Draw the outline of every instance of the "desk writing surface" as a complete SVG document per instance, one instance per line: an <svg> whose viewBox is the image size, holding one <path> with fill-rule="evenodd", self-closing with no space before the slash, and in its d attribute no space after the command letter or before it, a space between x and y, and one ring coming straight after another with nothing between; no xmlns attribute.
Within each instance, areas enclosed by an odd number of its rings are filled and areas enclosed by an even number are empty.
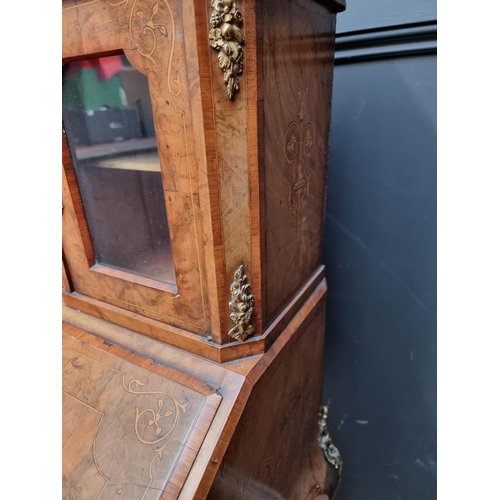
<svg viewBox="0 0 500 500"><path fill-rule="evenodd" d="M163 367L163 374L145 369L152 361L132 354L127 359L63 333L63 367L62 371L63 401L63 500L77 500L151 500L177 498L222 398L216 394L204 393L168 377L168 367Z"/></svg>

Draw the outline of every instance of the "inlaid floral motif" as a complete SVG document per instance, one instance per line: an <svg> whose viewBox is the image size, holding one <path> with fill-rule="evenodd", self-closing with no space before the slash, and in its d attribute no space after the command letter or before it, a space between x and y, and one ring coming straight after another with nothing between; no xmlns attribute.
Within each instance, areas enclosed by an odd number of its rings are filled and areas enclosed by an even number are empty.
<svg viewBox="0 0 500 500"><path fill-rule="evenodd" d="M306 113L304 107L305 98L308 94L308 89L300 88L298 94L301 108L297 114L300 121L293 121L287 128L285 134L285 156L289 165L291 168L292 178L287 184L289 191L288 202L288 206L299 222L298 216L302 213L305 207L307 195L309 194L309 161L314 143L315 132L314 127L311 121L305 121Z"/></svg>
<svg viewBox="0 0 500 500"><path fill-rule="evenodd" d="M157 30L163 35L167 36L167 31L164 25L155 24L153 21L154 16L158 13L158 3L155 3L153 7L151 15L149 18L140 10L137 11L136 14L143 22L143 26L141 32L142 36L148 31L155 35L154 31Z"/></svg>
<svg viewBox="0 0 500 500"><path fill-rule="evenodd" d="M141 395L157 395L157 409L153 408L147 408L142 411L136 407L135 422L135 432L138 439L141 443L148 445L159 445L153 449L154 455L150 463L149 472L150 480L153 481L153 465L157 458L162 458L163 452L172 438L179 423L181 412L185 413L188 401L181 404L171 395L166 392L135 390L145 385L139 380L134 379L129 382L127 386L123 380L123 385L126 391L132 394ZM145 431L151 427L154 427L154 438L145 436Z"/></svg>

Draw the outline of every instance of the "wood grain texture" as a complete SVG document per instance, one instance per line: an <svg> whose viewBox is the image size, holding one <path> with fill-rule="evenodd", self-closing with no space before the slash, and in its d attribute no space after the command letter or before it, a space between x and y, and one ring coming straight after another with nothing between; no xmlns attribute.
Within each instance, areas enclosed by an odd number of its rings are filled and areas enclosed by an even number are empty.
<svg viewBox="0 0 500 500"><path fill-rule="evenodd" d="M62 288L63 292L70 293L73 291L73 290L68 274L64 260L64 256L63 255L62 266Z"/></svg>
<svg viewBox="0 0 500 500"><path fill-rule="evenodd" d="M134 67L148 77L171 240L176 285L96 265L67 146L64 164L69 189L65 190L64 247L75 292L125 310L124 315L133 315L138 322L143 316L207 338L212 343L231 346L229 313L230 287L235 270L243 263L255 302L253 322L255 340L267 335L266 348L275 337L268 336L270 325L320 266L325 202L326 157L332 79L334 14L318 3L308 0L264 2L250 0L241 4L245 37L245 70L240 77L240 90L230 102L218 68L217 53L208 46L210 3L144 0L135 3L106 1L100 2L63 1L63 55L66 60L123 50ZM296 148L310 140L306 153L292 159L286 154L292 137L289 131L296 131ZM152 31L143 31L140 18L149 19ZM254 346L243 351L256 354Z"/></svg>
<svg viewBox="0 0 500 500"><path fill-rule="evenodd" d="M248 373L244 389L248 391L244 397L248 398L229 446L223 455L215 455L215 459L221 466L207 498L221 499L252 498L313 499L321 493L332 494L338 482L334 469L324 461L317 443L318 435L318 410L321 399L322 363L322 353L324 337L324 318L326 294L326 284L323 280L272 346L255 364ZM206 492L201 489L195 498L205 498Z"/></svg>
<svg viewBox="0 0 500 500"><path fill-rule="evenodd" d="M239 88L232 101L228 99L227 90L218 67L218 53L209 47L208 57L210 82L207 88L211 94L204 104L211 113L214 126L214 151L216 155L218 178L218 191L220 198L220 211L222 235L224 244L224 272L226 276L225 299L227 304L231 299L229 285L234 274L240 265L251 271L251 244L249 186L249 179L247 124L247 73L246 69L238 76ZM199 37L208 41L209 17L213 8L209 2L205 2L207 23L199 27ZM246 30L246 5L240 2L238 6L243 16L242 30ZM233 340L223 331L222 343L228 343ZM245 56L247 52L245 45L243 64L246 68Z"/></svg>
<svg viewBox="0 0 500 500"><path fill-rule="evenodd" d="M89 267L94 264L91 246L85 234L84 216L79 211L79 201L74 188L65 194L65 213L63 220L65 252L75 289L84 295L98 299L135 313L173 324L199 335L205 335L210 332L214 341L220 342L220 327L211 332L211 320L217 321L217 315L206 313L209 307L213 314L215 308L210 302L218 299L208 289L209 280L203 266L214 258L205 259L205 249L212 255L211 241L205 241L204 235L211 232L210 224L201 223L202 212L207 205L205 192L202 205L198 184L201 158L195 154L195 145L193 119L191 110L192 94L200 94L196 74L190 68L197 61L190 62L185 49L186 40L195 36L191 3L143 0L138 2L63 2L63 58L67 60L123 50L132 65L148 77L156 134L176 276L176 287L169 289L154 280L94 271ZM142 21L145 15L152 24L152 31L144 31ZM66 175L70 178L73 165L65 161ZM211 278L216 277L212 267Z"/></svg>
<svg viewBox="0 0 500 500"><path fill-rule="evenodd" d="M304 285L301 290L292 297L285 308L281 311L269 325L266 330L265 341L266 350L272 345L290 321L309 298L320 284L324 281L324 266L320 266L313 274L310 278Z"/></svg>
<svg viewBox="0 0 500 500"><path fill-rule="evenodd" d="M245 10L246 26L245 35L247 99L247 119L248 159L250 211L251 251L251 267L248 271L252 285L252 290L255 301L253 326L257 336L264 332L264 320L266 316L265 277L265 261L264 257L265 247L265 189L263 136L264 112L263 102L264 76L262 67L263 63L263 33L262 2L255 0L247 0L245 4Z"/></svg>
<svg viewBox="0 0 500 500"><path fill-rule="evenodd" d="M335 16L314 2L305 0L296 1L263 2L263 71L266 77L264 87L264 143L266 190L266 269L267 325L274 318L294 294L321 264L321 258L325 210L327 159L333 71L333 43L323 36L334 32Z"/></svg>
<svg viewBox="0 0 500 500"><path fill-rule="evenodd" d="M75 173L72 167L72 163L71 156L65 134L63 132L62 139L62 191L63 201L63 248L68 238L81 248L79 255L81 265L85 266L85 262L90 266L95 262L95 258L88 227L85 216L79 189ZM65 211L68 212L68 207L71 207L72 211L69 216L76 230L69 233L64 231Z"/></svg>
<svg viewBox="0 0 500 500"><path fill-rule="evenodd" d="M290 320L304 304L324 277L324 269L322 265L290 301L290 302L267 328L263 335L251 337L243 343L235 341L221 346L183 329L157 321L151 318L131 313L123 309L75 292L63 294L63 301L65 305L82 311L93 316L136 331L168 344L221 363L264 353L280 335ZM63 309L63 321L68 321L68 309Z"/></svg>
<svg viewBox="0 0 500 500"><path fill-rule="evenodd" d="M254 387L259 380L264 377L267 371L275 362L290 341L302 336L307 325L311 320L316 311L326 299L326 281L322 280L292 319L272 346L264 355L256 356L247 360L229 362L222 365L223 368L240 373L245 377L243 385L238 381L238 395L233 409L226 419L223 429L217 436L217 442L208 462L204 462L204 473L203 480L194 488L189 476L179 498L183 500L200 500L206 498L222 462L228 447L232 441L238 423L251 395L255 394ZM314 450L314 443L317 444L317 434L316 439L310 443L312 447L311 455L314 461L313 468L320 478L325 478L324 484L320 485L326 492L331 486L332 490L338 482L332 467L326 464L321 454ZM231 497L217 489L211 492L212 498L217 498L223 500ZM312 330L311 336L323 338L323 332ZM291 364L286 366L289 372L295 372L295 365ZM279 472L288 478L286 467ZM320 356L318 369L322 371L322 356ZM317 409L311 418L317 423ZM197 466L201 455L197 456L193 469ZM315 391L319 391L317 397L321 398L321 392L317 387ZM248 450L249 457L253 452L253 447ZM286 364L285 355L281 360ZM299 483L298 488L302 488Z"/></svg>
<svg viewBox="0 0 500 500"><path fill-rule="evenodd" d="M239 7L243 16L242 27L245 31L244 63L245 71L239 76L240 88L232 101L228 100L226 88L220 76L216 52L204 40L208 41L209 20L212 9L210 3L195 2L194 6L198 41L197 47L202 100L202 111L209 183L213 216L219 215L218 220L212 220L214 235L221 246L216 245L215 264L221 272L217 279L222 344L233 342L227 333L230 327L228 320L229 313L227 305L230 300L230 285L233 275L240 265L244 265L254 292L256 303L254 323L255 335L262 333L261 268L261 239L260 196L262 183L258 173L259 165L258 160L260 152L257 141L259 123L257 114L258 96L257 78L262 78L257 71L257 21L254 2L241 3Z"/></svg>
<svg viewBox="0 0 500 500"><path fill-rule="evenodd" d="M135 360L141 358L140 366L160 374L169 373L169 377L184 384L199 388L197 384L202 381L203 392L210 395L214 393L222 397L218 408L183 486L180 498L193 498L194 493L200 485L207 481L205 472L214 451L219 444L221 432L232 434L233 428L226 425L230 414L234 411L237 399L246 378L233 370L141 335L73 309L66 308L73 325L63 324L63 332L98 348L106 353ZM100 337L87 333L99 330Z"/></svg>
<svg viewBox="0 0 500 500"><path fill-rule="evenodd" d="M305 317L293 336L265 369L253 387L249 398L207 499L234 500L244 498L249 500L262 498L290 500L314 499L325 492L330 497L337 481L333 469L323 458L318 443L318 410L321 403L321 393L318 389L322 383L323 369L322 360L326 301L324 295L320 302L309 315Z"/></svg>
<svg viewBox="0 0 500 500"><path fill-rule="evenodd" d="M324 334L318 323L324 322L324 304L326 293L326 283L324 278L286 326L282 333L265 354L221 364L215 363L162 343L68 307L66 319L75 326L62 325L65 332L115 354L123 351L123 345L131 356L131 351L145 359L145 369L169 369L205 381L208 387L216 390L223 398L209 430L189 473L179 497L184 500L206 498L233 436L238 437L237 426L241 426L241 416L247 407L253 407L253 412L257 411L255 405L260 404L274 409L273 398L288 398L280 395L283 387L297 395L293 403L297 405L294 411L306 416L305 426L308 430L300 435L305 439L317 424L317 407L311 415L302 405L314 405L321 397L321 382L308 393L300 394L300 389L309 385L309 370L314 381L322 370L322 354L315 351L322 346ZM304 466L303 476L292 489L302 492L302 484L311 486L310 473L313 469L322 491L328 491L328 485L336 482L334 473L314 448L317 443L314 438L297 458L297 462ZM269 432L270 425L284 440L291 427L289 425L283 435L274 427L283 415L277 410L277 417L269 416L263 432ZM250 479L257 471L257 461L248 460L252 465L248 473L240 469L240 475L250 474L244 482L254 484ZM287 478L286 456L278 474ZM256 403L262 389L266 393L263 399L270 398L267 402ZM100 339L82 331L99 332ZM255 426L247 424L248 430L260 429L260 424ZM272 370L276 362L280 367L276 374ZM253 443L248 452L248 457L253 457ZM308 465L308 455L313 461L313 466ZM310 363L304 369L301 363ZM225 499L225 495L214 498Z"/></svg>
<svg viewBox="0 0 500 500"><path fill-rule="evenodd" d="M171 243L175 285L96 263L71 156L63 137L63 335L64 341L63 396L65 498L76 492L79 498L199 499L314 499L323 494L331 497L339 480L334 468L325 461L318 443L318 412L321 405L326 288L321 257L333 64L334 13L342 9L342 1L282 0L238 0L244 36L244 71L239 76L239 91L229 101L215 52L207 42L212 8L210 0L63 0L63 60L68 61L123 52L134 67L148 78L159 163L152 161L148 168L160 169ZM238 266L243 265L254 300L253 334L241 344L228 337L230 286ZM94 170L113 168L126 173L138 166L107 161Z"/></svg>
<svg viewBox="0 0 500 500"><path fill-rule="evenodd" d="M171 369L155 365L150 361L116 346L109 348L94 337L72 329L73 336L63 333L63 498L95 498L110 499L121 493L123 498L135 496L151 500L160 498L173 499L177 497L221 401L222 397L201 381Z"/></svg>
<svg viewBox="0 0 500 500"><path fill-rule="evenodd" d="M211 269L214 274L210 282L210 289L216 299L211 302L211 313L217 317L217 331L219 343L227 342L229 326L229 315L227 295L229 284L226 273L224 242L222 220L222 208L220 196L220 179L214 115L214 104L212 92L212 76L211 49L208 43L202 43L208 38L209 15L206 2L193 2L194 18L196 29L197 39L193 41L192 53L197 55L198 66L194 69L200 82L201 96L197 103L199 120L195 122L199 137L204 140L197 142L199 156L205 158L206 171L204 181L200 181L200 188L205 195L206 202L206 210L202 212L204 227L212 229L211 233L207 231L204 238L212 242L213 254L207 255L207 269ZM212 331L216 330L213 325Z"/></svg>

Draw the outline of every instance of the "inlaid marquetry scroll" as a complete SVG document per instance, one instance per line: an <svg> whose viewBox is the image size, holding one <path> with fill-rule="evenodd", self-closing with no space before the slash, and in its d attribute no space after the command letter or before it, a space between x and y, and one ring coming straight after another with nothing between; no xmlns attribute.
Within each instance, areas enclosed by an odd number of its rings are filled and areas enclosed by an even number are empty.
<svg viewBox="0 0 500 500"><path fill-rule="evenodd" d="M233 282L230 288L231 294L231 301L229 302L230 314L230 319L235 325L229 332L229 336L241 342L243 342L249 336L253 334L254 330L250 323L252 318L254 302L254 298L250 291L250 286L247 281L247 277L244 272L244 268L242 264L235 273Z"/></svg>
<svg viewBox="0 0 500 500"><path fill-rule="evenodd" d="M305 100L308 94L308 88L301 87L298 92L298 96L300 101L300 109L296 116L300 119L289 124L285 132L284 151L285 156L290 168L291 174L291 179L287 184L289 192L288 199L288 206L291 211L297 218L304 210L309 192L309 181L310 177L309 168L309 160L313 149L315 133L314 124L310 121L306 121Z"/></svg>
<svg viewBox="0 0 500 500"><path fill-rule="evenodd" d="M170 492L168 498L175 498L208 429L221 398L216 394L203 394L194 389L74 338L68 335L63 335L63 498L95 499L106 500L113 498L134 498L146 500L159 500L164 490ZM137 361L148 366L143 357ZM184 451L190 448L196 452L190 451L187 456Z"/></svg>
<svg viewBox="0 0 500 500"><path fill-rule="evenodd" d="M321 448L322 448L325 459L339 471L339 475L341 475L343 463L339 451L333 443L328 428L328 423L327 419L328 415L328 406L321 406L319 414L319 443Z"/></svg>
<svg viewBox="0 0 500 500"><path fill-rule="evenodd" d="M210 20L210 25L209 40L211 47L219 51L218 58L218 64L223 73L229 99L232 100L235 92L239 90L239 86L238 75L242 74L243 66L243 56L242 45L244 42L244 37L242 31L239 27L242 21L242 16L236 4L235 0L212 0L212 5L213 9Z"/></svg>
<svg viewBox="0 0 500 500"><path fill-rule="evenodd" d="M156 61L154 57L158 41L158 37L168 37L169 35L166 27L168 17L162 21L163 16L169 16L170 8L168 1L163 1L160 6L159 2L152 4L146 3L142 6L136 2L130 11L129 25L130 29L129 33L131 42L134 50L151 61L156 67ZM110 5L114 4L107 0Z"/></svg>

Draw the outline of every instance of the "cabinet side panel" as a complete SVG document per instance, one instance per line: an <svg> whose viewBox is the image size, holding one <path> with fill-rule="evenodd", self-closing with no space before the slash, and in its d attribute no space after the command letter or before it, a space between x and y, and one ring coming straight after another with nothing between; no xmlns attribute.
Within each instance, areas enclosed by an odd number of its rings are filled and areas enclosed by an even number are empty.
<svg viewBox="0 0 500 500"><path fill-rule="evenodd" d="M325 207L327 160L333 75L335 15L313 2L281 0L263 3L264 34L263 43L265 84L264 89L264 151L266 194L266 213L267 325L273 319L321 263Z"/></svg>

